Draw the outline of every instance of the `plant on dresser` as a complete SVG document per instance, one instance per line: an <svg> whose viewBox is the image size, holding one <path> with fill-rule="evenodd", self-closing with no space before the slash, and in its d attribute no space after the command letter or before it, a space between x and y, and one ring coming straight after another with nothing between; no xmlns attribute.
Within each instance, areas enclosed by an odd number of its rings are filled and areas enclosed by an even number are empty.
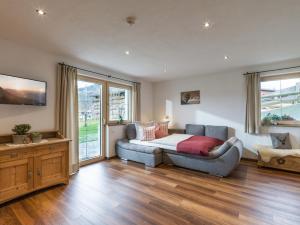
<svg viewBox="0 0 300 225"><path fill-rule="evenodd" d="M20 125L15 125L15 126L12 130L14 133L12 137L13 139L13 143L16 144L24 144L28 142L28 133L31 128L31 125L29 124L18 124Z"/></svg>

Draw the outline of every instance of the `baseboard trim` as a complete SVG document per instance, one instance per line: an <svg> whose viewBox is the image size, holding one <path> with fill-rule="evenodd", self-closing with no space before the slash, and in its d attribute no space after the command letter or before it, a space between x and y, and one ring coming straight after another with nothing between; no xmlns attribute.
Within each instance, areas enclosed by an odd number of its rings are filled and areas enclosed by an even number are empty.
<svg viewBox="0 0 300 225"><path fill-rule="evenodd" d="M257 162L258 160L257 159L245 158L242 157L241 160L246 161Z"/></svg>
<svg viewBox="0 0 300 225"><path fill-rule="evenodd" d="M114 156L110 157L105 157L106 160L110 160L118 158L117 156Z"/></svg>

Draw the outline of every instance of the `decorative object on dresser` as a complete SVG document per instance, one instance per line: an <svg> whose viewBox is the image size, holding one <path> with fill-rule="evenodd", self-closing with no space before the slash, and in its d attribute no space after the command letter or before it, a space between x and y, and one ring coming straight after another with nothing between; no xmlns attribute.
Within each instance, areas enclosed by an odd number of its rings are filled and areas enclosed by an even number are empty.
<svg viewBox="0 0 300 225"><path fill-rule="evenodd" d="M31 128L31 125L29 124L18 124L20 125L15 125L15 127L11 130L15 133L12 136L14 145L15 144L23 144L28 143L28 133Z"/></svg>
<svg viewBox="0 0 300 225"><path fill-rule="evenodd" d="M56 132L43 132L42 135L46 140L39 143L35 143L15 145L11 144L12 140L12 135L0 136L0 204L15 198L35 191L44 188L59 184L68 184L69 180L69 140L64 138Z"/></svg>
<svg viewBox="0 0 300 225"><path fill-rule="evenodd" d="M42 134L38 132L35 132L31 133L31 139L33 143L40 143L42 140Z"/></svg>

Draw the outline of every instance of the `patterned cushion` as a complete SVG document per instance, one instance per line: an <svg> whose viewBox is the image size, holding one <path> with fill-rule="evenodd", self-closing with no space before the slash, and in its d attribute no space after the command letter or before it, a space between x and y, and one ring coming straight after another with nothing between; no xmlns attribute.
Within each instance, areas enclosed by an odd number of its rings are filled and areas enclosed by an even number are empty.
<svg viewBox="0 0 300 225"><path fill-rule="evenodd" d="M154 126L150 126L152 127L144 127L143 130L143 138L140 140L145 141L150 141L155 139L155 131L156 127Z"/></svg>
<svg viewBox="0 0 300 225"><path fill-rule="evenodd" d="M151 122L143 123L139 122L135 122L136 134L136 139L138 140L142 140L143 138L143 128L146 127L155 126L155 124L152 120Z"/></svg>
<svg viewBox="0 0 300 225"><path fill-rule="evenodd" d="M271 141L272 139L272 144L274 149L292 149L292 148L289 137L289 133L270 133Z"/></svg>
<svg viewBox="0 0 300 225"><path fill-rule="evenodd" d="M168 136L168 125L169 121L165 121L167 122L160 122L156 123L156 125L155 138L162 138L166 136Z"/></svg>

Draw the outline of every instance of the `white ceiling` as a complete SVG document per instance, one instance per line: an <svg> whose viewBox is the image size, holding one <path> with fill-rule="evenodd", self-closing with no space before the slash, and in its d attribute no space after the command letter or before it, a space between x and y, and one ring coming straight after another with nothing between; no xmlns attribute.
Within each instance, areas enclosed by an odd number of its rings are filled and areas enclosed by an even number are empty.
<svg viewBox="0 0 300 225"><path fill-rule="evenodd" d="M7 39L29 45L61 55L74 57L101 66L130 75L146 78L153 81L214 72L245 66L275 62L300 57L300 0L294 0L0 0L0 38ZM125 22L125 18L131 14L137 17L136 25L129 27ZM203 29L202 23L207 20L213 22L213 27L208 30ZM47 13L45 17L38 16L34 10L42 7ZM229 55L230 60L224 61L224 55ZM132 53L128 56L124 53L127 49ZM166 64L167 72L163 72Z"/></svg>

